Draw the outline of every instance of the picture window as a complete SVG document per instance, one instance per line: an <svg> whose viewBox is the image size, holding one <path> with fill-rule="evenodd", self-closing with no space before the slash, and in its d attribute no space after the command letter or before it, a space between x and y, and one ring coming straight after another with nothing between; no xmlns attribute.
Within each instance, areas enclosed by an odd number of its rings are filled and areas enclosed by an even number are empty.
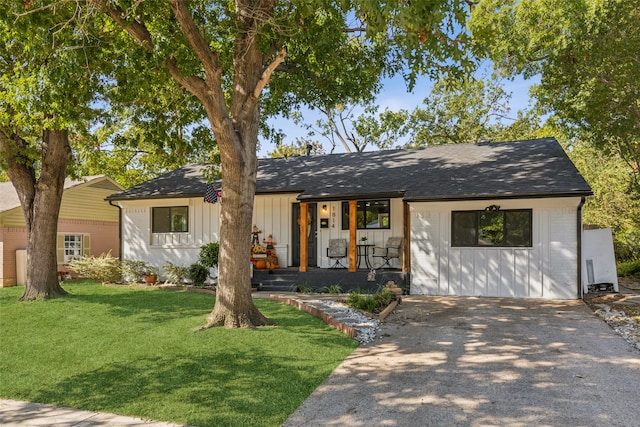
<svg viewBox="0 0 640 427"><path fill-rule="evenodd" d="M480 211L452 211L452 247L483 247L487 246L500 247L532 247L532 210L484 210Z"/></svg>
<svg viewBox="0 0 640 427"><path fill-rule="evenodd" d="M188 232L188 206L175 206L173 207L156 207L152 208L152 233L169 233Z"/></svg>

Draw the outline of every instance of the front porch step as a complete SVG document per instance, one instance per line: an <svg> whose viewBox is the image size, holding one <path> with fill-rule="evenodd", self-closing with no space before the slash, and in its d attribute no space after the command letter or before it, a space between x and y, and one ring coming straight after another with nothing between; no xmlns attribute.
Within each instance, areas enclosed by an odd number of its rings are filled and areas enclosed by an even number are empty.
<svg viewBox="0 0 640 427"><path fill-rule="evenodd" d="M325 292L332 286L338 285L344 293L358 289L368 293L378 291L391 279L399 287L403 288L408 287L408 275L398 270L380 270L376 271L375 281L368 281L369 270L359 270L355 272L350 272L346 269L331 269L311 268L308 272L302 273L296 268L284 268L269 270L253 270L252 285L260 291L271 292L288 292L295 291L299 288L305 288L316 291Z"/></svg>

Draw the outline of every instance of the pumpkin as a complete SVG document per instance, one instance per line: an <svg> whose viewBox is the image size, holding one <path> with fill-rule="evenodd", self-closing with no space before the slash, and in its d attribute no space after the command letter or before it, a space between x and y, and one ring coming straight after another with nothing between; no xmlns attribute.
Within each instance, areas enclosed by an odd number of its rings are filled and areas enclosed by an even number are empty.
<svg viewBox="0 0 640 427"><path fill-rule="evenodd" d="M266 267L266 261L264 260L260 260L256 261L256 268L259 269L265 269Z"/></svg>

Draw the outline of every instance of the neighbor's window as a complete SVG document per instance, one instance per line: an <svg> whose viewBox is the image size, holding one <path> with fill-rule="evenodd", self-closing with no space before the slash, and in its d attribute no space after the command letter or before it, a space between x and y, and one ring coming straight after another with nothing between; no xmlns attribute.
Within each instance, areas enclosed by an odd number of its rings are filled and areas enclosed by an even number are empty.
<svg viewBox="0 0 640 427"><path fill-rule="evenodd" d="M73 260L81 258L83 253L82 235L64 235L64 264L68 263Z"/></svg>
<svg viewBox="0 0 640 427"><path fill-rule="evenodd" d="M390 229L390 200L370 200L368 201L357 201L357 229ZM349 230L349 202L342 202L342 230Z"/></svg>
<svg viewBox="0 0 640 427"><path fill-rule="evenodd" d="M175 206L173 207L156 207L152 208L152 232L155 233L182 232L188 232L188 206Z"/></svg>
<svg viewBox="0 0 640 427"><path fill-rule="evenodd" d="M482 246L532 247L532 210L500 210L498 211L452 211L452 247Z"/></svg>

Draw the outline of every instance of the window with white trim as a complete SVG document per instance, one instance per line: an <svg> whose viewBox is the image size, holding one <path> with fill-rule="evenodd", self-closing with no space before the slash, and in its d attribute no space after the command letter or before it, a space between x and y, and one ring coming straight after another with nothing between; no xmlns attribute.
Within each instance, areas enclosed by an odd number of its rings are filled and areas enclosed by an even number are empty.
<svg viewBox="0 0 640 427"><path fill-rule="evenodd" d="M73 260L81 258L83 254L83 236L81 235L71 234L73 235L64 235L64 264L68 263Z"/></svg>
<svg viewBox="0 0 640 427"><path fill-rule="evenodd" d="M188 232L188 206L174 206L170 207L152 207L152 233L171 233Z"/></svg>
<svg viewBox="0 0 640 427"><path fill-rule="evenodd" d="M68 264L71 260L80 258L84 256L89 256L91 253L91 235L87 233L58 233L56 243L56 255L58 264Z"/></svg>

